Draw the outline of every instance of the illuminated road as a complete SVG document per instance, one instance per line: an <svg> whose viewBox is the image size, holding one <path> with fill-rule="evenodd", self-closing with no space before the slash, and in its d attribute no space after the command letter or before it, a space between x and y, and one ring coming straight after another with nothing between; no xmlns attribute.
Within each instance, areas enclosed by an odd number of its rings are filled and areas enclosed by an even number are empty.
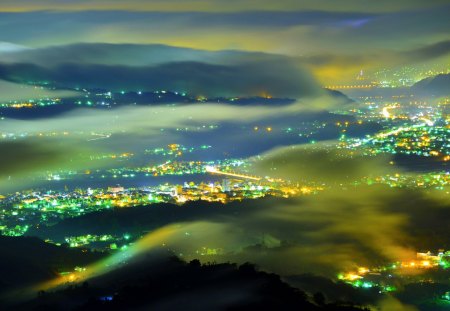
<svg viewBox="0 0 450 311"><path fill-rule="evenodd" d="M400 127L387 132L377 134L371 138L363 139L357 142L350 145L348 146L352 148L358 147L364 144L366 144L376 139L385 138L389 136L396 135L400 133L405 131L409 131L415 128L419 128L425 125L427 125L423 123L419 124L417 124L407 127Z"/></svg>
<svg viewBox="0 0 450 311"><path fill-rule="evenodd" d="M233 173L228 172L224 172L216 169L216 168L211 166L207 166L206 168L206 172L213 174L216 174L228 176L239 178L248 179L258 181L260 181L262 178L246 175Z"/></svg>

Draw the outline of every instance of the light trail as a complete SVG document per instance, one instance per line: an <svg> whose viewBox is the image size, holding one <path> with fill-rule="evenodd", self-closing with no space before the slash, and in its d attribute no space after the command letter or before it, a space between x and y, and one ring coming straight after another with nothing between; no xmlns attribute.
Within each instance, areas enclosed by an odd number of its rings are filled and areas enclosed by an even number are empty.
<svg viewBox="0 0 450 311"><path fill-rule="evenodd" d="M213 174L217 174L222 175L234 177L248 179L253 180L260 181L262 178L246 175L233 173L225 172L218 170L215 167L209 166L206 167L206 172Z"/></svg>
<svg viewBox="0 0 450 311"><path fill-rule="evenodd" d="M107 139L111 137L111 134L105 134L91 133L92 136L97 136L96 138L92 138L87 140L88 141L94 141L103 139Z"/></svg>

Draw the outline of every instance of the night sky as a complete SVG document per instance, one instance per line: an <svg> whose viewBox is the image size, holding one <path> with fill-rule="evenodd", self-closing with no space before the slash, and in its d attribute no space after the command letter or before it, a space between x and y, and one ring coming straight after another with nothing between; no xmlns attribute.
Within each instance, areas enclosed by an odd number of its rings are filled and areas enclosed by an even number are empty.
<svg viewBox="0 0 450 311"><path fill-rule="evenodd" d="M414 64L421 62L446 63L444 56L449 52L448 15L449 6L447 1L373 1L355 0L333 1L257 1L198 1L20 1L2 1L0 25L1 50L56 46L81 43L160 44L211 51L238 50L286 55L296 62L310 66L318 79L324 83L343 82L353 77L360 68L370 69L391 66ZM135 60L122 57L121 62L128 64Z"/></svg>

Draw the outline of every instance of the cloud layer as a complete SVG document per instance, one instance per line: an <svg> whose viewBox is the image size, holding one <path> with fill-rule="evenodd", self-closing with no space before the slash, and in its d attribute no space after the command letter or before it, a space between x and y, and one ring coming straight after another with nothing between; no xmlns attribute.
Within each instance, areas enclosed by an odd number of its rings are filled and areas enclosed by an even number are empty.
<svg viewBox="0 0 450 311"><path fill-rule="evenodd" d="M0 78L21 83L29 82L46 83L62 87L78 88L100 88L108 90L170 90L188 93L192 95L215 96L252 96L267 94L274 96L295 98L320 94L320 89L313 77L294 59L285 56L259 53L250 53L230 51L212 52L157 45L140 46L136 45L118 45L95 44L91 45L76 45L27 50L15 53L5 53L3 62L0 66Z"/></svg>
<svg viewBox="0 0 450 311"><path fill-rule="evenodd" d="M31 99L35 100L38 99L45 99L49 98L51 99L69 97L79 95L79 93L74 91L59 91L51 90L40 87L36 87L15 83L8 82L0 79L0 102L25 101Z"/></svg>

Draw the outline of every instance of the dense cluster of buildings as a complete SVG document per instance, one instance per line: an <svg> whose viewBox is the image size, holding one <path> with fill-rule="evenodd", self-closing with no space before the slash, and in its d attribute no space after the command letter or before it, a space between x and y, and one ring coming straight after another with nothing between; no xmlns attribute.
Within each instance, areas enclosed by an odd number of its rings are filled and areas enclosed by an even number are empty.
<svg viewBox="0 0 450 311"><path fill-rule="evenodd" d="M296 195L313 193L317 188L302 186L281 181L253 180L246 180L244 175L238 178L229 176L217 182L205 183L186 182L182 185L162 184L154 187L126 188L119 186L113 186L106 189L77 189L73 191L49 191L43 192L30 190L30 191L19 192L0 198L0 229L3 235L11 235L16 236L23 235L32 226L47 225L56 223L62 219L76 217L93 212L108 209L131 207L163 202L181 204L185 202L198 200L224 203L237 200L260 198L268 195L273 196L285 197Z"/></svg>

